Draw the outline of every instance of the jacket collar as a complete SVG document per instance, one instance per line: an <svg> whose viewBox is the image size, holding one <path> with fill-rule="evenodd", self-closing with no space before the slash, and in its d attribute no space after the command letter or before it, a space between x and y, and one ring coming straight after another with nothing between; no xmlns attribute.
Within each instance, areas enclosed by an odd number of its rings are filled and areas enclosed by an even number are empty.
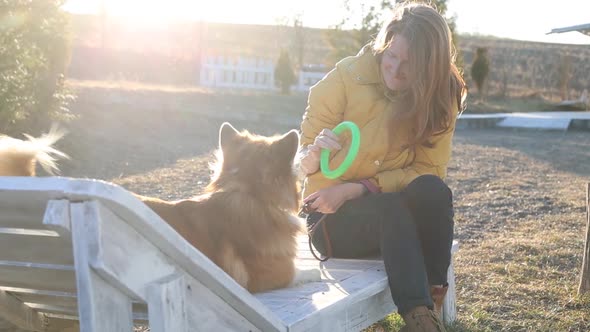
<svg viewBox="0 0 590 332"><path fill-rule="evenodd" d="M381 77L379 66L376 56L374 55L370 44L367 44L362 48L356 56L357 60L349 64L347 69L351 74L355 82L359 84L377 84L382 82Z"/></svg>
<svg viewBox="0 0 590 332"><path fill-rule="evenodd" d="M349 64L347 69L351 74L355 82L362 85L371 84L378 84L379 88L389 100L394 101L396 98L396 93L388 89L385 85L377 58L372 49L372 44L367 44L361 49L357 55L357 60Z"/></svg>

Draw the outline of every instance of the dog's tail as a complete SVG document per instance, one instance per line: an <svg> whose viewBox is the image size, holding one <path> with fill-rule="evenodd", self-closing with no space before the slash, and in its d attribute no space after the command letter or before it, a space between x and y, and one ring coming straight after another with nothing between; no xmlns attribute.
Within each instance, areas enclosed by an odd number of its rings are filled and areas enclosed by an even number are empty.
<svg viewBox="0 0 590 332"><path fill-rule="evenodd" d="M55 143L65 135L65 131L53 126L48 133L36 138L26 134L27 140L16 139L8 136L0 135L0 176L35 176L35 163L39 163L44 170L53 175L59 172L56 162L58 158L69 158L66 154L52 147Z"/></svg>

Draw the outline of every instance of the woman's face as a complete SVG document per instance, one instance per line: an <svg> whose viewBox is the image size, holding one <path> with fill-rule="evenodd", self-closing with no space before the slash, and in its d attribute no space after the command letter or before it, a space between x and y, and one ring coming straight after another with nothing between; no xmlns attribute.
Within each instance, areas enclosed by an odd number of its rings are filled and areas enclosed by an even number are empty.
<svg viewBox="0 0 590 332"><path fill-rule="evenodd" d="M393 40L391 44L384 52L382 56L381 67L381 72L386 85L390 90L397 91L403 90L409 88L408 57L408 44L406 39L402 36L397 35Z"/></svg>

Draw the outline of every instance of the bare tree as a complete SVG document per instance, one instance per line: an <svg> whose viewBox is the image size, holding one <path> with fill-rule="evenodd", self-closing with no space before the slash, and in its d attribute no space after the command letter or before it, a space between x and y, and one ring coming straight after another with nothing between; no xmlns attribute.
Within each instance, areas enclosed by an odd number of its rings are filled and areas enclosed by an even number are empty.
<svg viewBox="0 0 590 332"><path fill-rule="evenodd" d="M371 41L379 31L383 20L383 15L389 11L395 1L387 0L381 0L378 6L372 6L366 7L365 4L360 3L361 17L361 22L353 22L354 14L356 8L353 8L352 0L344 0L344 7L348 14L343 20L327 33L326 38L332 49L328 57L327 61L330 66L346 56L350 56L356 54L363 46ZM352 26L352 30L344 30L348 26Z"/></svg>
<svg viewBox="0 0 590 332"><path fill-rule="evenodd" d="M294 32L293 41L293 48L295 56L295 63L298 68L302 68L304 64L304 60L306 48L306 36L305 29L303 23L302 14L297 14L293 20L293 34Z"/></svg>
<svg viewBox="0 0 590 332"><path fill-rule="evenodd" d="M573 75L572 66L572 57L568 54L564 54L559 57L561 58L557 67L559 88L562 101L563 100L569 100L570 98L569 90L569 86L571 79Z"/></svg>
<svg viewBox="0 0 590 332"><path fill-rule="evenodd" d="M372 41L379 31L383 22L384 17L393 7L396 2L401 2L401 0L381 0L377 5L367 6L361 1L349 0L343 0L343 5L348 15L338 24L333 29L327 33L326 38L332 49L328 57L327 61L330 66L345 57L356 54L362 46ZM457 46L456 21L456 17L451 17L446 19L453 35L453 39L457 53L456 62L462 68L462 57ZM423 2L431 5L436 8L441 15L445 16L447 8L447 0L413 0L417 2ZM353 22L353 18L359 17L356 14L360 6L361 22ZM359 3L358 7L353 5ZM351 30L345 30L346 27Z"/></svg>

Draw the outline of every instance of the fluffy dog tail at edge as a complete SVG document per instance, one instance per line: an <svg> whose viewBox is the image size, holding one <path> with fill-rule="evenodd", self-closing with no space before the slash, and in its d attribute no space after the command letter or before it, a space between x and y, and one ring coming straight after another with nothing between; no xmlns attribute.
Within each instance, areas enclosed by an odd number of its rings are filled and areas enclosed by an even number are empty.
<svg viewBox="0 0 590 332"><path fill-rule="evenodd" d="M62 158L68 159L69 157L64 153L52 147L55 143L65 135L65 131L53 126L48 133L36 138L29 135L25 134L28 140L23 140L12 138L8 136L0 135L0 175L15 176L35 176L35 164L39 163L44 170L53 175L59 171L56 163L57 159Z"/></svg>

